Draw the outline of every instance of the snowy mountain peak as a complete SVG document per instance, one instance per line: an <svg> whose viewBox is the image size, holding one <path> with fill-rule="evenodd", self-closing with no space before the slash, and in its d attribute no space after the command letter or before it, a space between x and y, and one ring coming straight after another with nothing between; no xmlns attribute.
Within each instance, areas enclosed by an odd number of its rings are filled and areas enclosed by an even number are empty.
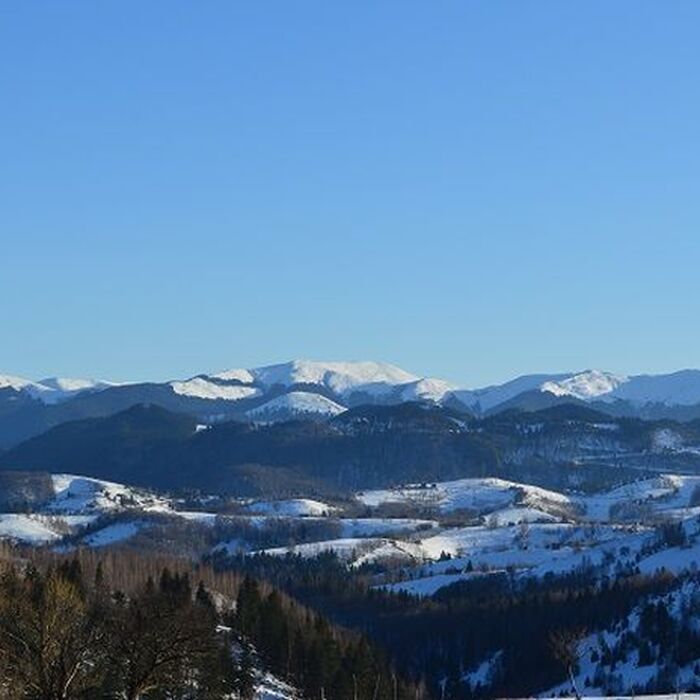
<svg viewBox="0 0 700 700"><path fill-rule="evenodd" d="M288 362L249 369L232 369L212 375L213 379L228 381L235 380L247 384L255 383L265 388L276 386L289 387L298 384L306 384L322 386L341 396L348 395L356 391L363 391L373 394L390 393L396 386L418 381L420 378L393 365L379 362L325 362L299 359Z"/></svg>
<svg viewBox="0 0 700 700"><path fill-rule="evenodd" d="M67 392L76 392L88 390L95 390L115 385L113 383L100 380L76 378L54 377L50 378L43 379L38 383L43 386L56 391Z"/></svg>
<svg viewBox="0 0 700 700"><path fill-rule="evenodd" d="M645 408L663 416L666 408L697 406L697 411L687 415L695 416L700 410L700 370L685 370L663 375L625 375L594 369L568 373L524 375L501 384L471 389L460 389L439 378L417 376L394 365L381 362L331 362L298 359L287 362L247 369L235 368L213 374L200 374L187 379L170 381L160 384L178 395L182 411L210 415L203 401L228 402L227 406L212 407L212 415L222 417L235 414L244 415L264 405L278 412L330 414L338 412L321 401L310 406L308 394L327 399L341 410L365 403L393 404L408 401L417 401L439 404L454 400L478 415L509 408L523 408L527 410L548 405L553 398L592 402L618 403L618 409L635 416ZM117 385L104 381L55 377L34 381L11 375L0 375L0 391L21 393L45 404L55 404L70 400L84 393L106 391ZM144 402L144 395L158 402L157 390L135 386L133 403ZM303 394L287 400L288 405L269 406L270 402L289 392Z"/></svg>
<svg viewBox="0 0 700 700"><path fill-rule="evenodd" d="M210 376L211 378L226 381L234 381L246 384L252 384L255 380L255 378L249 369L230 369Z"/></svg>
<svg viewBox="0 0 700 700"><path fill-rule="evenodd" d="M98 391L115 385L108 382L89 379L78 379L53 377L36 382L13 376L4 375L0 377L0 389L9 388L18 392L23 392L47 404L57 403L87 391Z"/></svg>
<svg viewBox="0 0 700 700"><path fill-rule="evenodd" d="M425 378L411 383L405 386L401 393L402 400L407 401L425 401L440 402L450 393L454 391L457 387L443 380L435 378Z"/></svg>
<svg viewBox="0 0 700 700"><path fill-rule="evenodd" d="M15 391L22 391L34 386L38 386L34 382L18 377L10 375L0 375L0 389L11 389Z"/></svg>
<svg viewBox="0 0 700 700"><path fill-rule="evenodd" d="M262 405L248 411L247 415L256 418L269 418L276 417L276 414L295 415L312 415L333 416L346 411L345 407L321 395L309 392L293 391L272 399Z"/></svg>
<svg viewBox="0 0 700 700"><path fill-rule="evenodd" d="M261 393L259 389L252 386L246 386L239 384L222 384L203 377L195 377L191 379L183 381L174 381L169 384L175 393L184 396L195 398L213 400L221 399L223 400L234 401L259 395Z"/></svg>
<svg viewBox="0 0 700 700"><path fill-rule="evenodd" d="M543 392L548 392L557 396L570 396L582 400L592 400L609 394L625 383L629 381L628 377L598 370L588 370L563 379L543 382L539 390Z"/></svg>

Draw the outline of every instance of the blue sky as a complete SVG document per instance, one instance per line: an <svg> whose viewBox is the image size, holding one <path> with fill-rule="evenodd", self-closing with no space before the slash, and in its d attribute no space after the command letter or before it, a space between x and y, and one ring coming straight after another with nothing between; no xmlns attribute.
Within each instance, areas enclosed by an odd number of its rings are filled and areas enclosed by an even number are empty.
<svg viewBox="0 0 700 700"><path fill-rule="evenodd" d="M127 1L50 3L27 0L4 5L0 22L0 372L29 376L88 375L119 379L165 378L302 357L318 359L380 359L469 386L508 378L518 373L596 367L632 373L700 366L700 41L700 3L635 0L394 2Z"/></svg>

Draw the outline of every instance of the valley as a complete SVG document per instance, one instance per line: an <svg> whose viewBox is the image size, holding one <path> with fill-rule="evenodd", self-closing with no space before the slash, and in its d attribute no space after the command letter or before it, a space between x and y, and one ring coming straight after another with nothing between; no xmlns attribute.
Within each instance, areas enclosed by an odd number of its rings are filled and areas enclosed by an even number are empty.
<svg viewBox="0 0 700 700"><path fill-rule="evenodd" d="M37 410L54 423L0 452L0 538L8 558L169 557L186 567L202 567L271 587L336 625L372 640L410 686L435 697L472 698L562 695L582 688L585 695L631 694L700 689L697 580L700 561L700 420L681 419L678 411L692 412L692 386L674 395L675 378L655 381L593 373L529 379L466 396L444 382L416 377L397 368L373 363L293 363L254 370L237 370L164 385L140 386L82 382L5 383L7 426ZM258 697L295 697L294 685L312 681L282 670L271 639L255 627L245 643L264 645L257 662ZM566 637L569 654L577 654L572 676L560 662L556 640ZM634 396L636 410L620 410Z"/></svg>

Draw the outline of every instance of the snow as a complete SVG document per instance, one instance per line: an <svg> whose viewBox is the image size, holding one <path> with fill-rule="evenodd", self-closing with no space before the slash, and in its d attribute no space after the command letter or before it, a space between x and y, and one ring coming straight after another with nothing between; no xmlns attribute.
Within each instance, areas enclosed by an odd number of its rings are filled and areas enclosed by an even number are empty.
<svg viewBox="0 0 700 700"><path fill-rule="evenodd" d="M455 583L480 577L483 574L475 573L460 573L456 574L439 574L432 576L410 580L379 586L376 588L396 593L406 593L420 597L429 597L435 594L439 590Z"/></svg>
<svg viewBox="0 0 700 700"><path fill-rule="evenodd" d="M262 673L258 679L254 694L254 700L293 700L299 696L292 687L270 673Z"/></svg>
<svg viewBox="0 0 700 700"><path fill-rule="evenodd" d="M217 517L221 517L216 513L197 511L173 511L172 515L182 518L191 522L196 522L205 525L211 525L215 524Z"/></svg>
<svg viewBox="0 0 700 700"><path fill-rule="evenodd" d="M624 383L628 381L627 377L597 370L588 370L559 381L547 381L539 388L543 392L548 392L558 396L570 396L583 400L591 400L611 392Z"/></svg>
<svg viewBox="0 0 700 700"><path fill-rule="evenodd" d="M619 387L609 398L614 399L626 400L639 405L650 403L660 403L670 405L692 405L700 402L700 370L690 369L663 375L641 375L630 377L629 382Z"/></svg>
<svg viewBox="0 0 700 700"><path fill-rule="evenodd" d="M142 529L148 525L141 521L128 521L111 524L83 538L83 544L93 547L102 547L107 546L130 539Z"/></svg>
<svg viewBox="0 0 700 700"><path fill-rule="evenodd" d="M53 512L72 513L83 513L87 511L106 511L137 507L151 511L166 511L170 509L170 504L166 499L155 496L148 492L112 482L69 474L53 474L52 479L55 496L46 506L46 510Z"/></svg>
<svg viewBox="0 0 700 700"><path fill-rule="evenodd" d="M115 386L119 386L118 383L101 380L74 378L53 377L41 380L38 384L42 388L37 395L44 403L56 403L64 401L77 395L83 393L100 391ZM48 392L43 390L48 388Z"/></svg>
<svg viewBox="0 0 700 700"><path fill-rule="evenodd" d="M683 448L683 438L677 432L667 428L656 430L652 437L653 447L654 451L661 452L669 450L675 451Z"/></svg>
<svg viewBox="0 0 700 700"><path fill-rule="evenodd" d="M26 379L10 375L0 375L0 389L11 389L15 391L20 391L31 388L41 389L42 387L38 384Z"/></svg>
<svg viewBox="0 0 700 700"><path fill-rule="evenodd" d="M700 541L696 540L686 547L674 547L663 550L644 558L639 563L640 573L651 574L663 569L675 575L687 570L691 570L696 571L700 565Z"/></svg>
<svg viewBox="0 0 700 700"><path fill-rule="evenodd" d="M210 375L202 375L169 383L175 393L194 398L234 401L259 395L275 386L290 388L296 385L305 384L329 390L342 400L358 392L377 398L391 396L406 401L442 402L451 394L472 410L486 412L526 392L538 391L585 401L628 401L637 406L653 403L672 405L691 405L700 403L700 370L688 369L664 375L641 375L627 376L597 369L576 372L524 375L501 384L481 388L459 389L443 379L417 376L391 364L379 362L327 362L298 359L289 362L248 369L231 369ZM0 387L24 392L46 403L58 403L84 392L101 390L117 385L111 382L88 379L52 378L34 381L10 375L0 375Z"/></svg>
<svg viewBox="0 0 700 700"><path fill-rule="evenodd" d="M284 414L288 413L299 414L313 414L333 416L346 411L345 407L321 395L313 393L300 391L293 391L276 397L258 407L247 411L247 416L265 418L279 413Z"/></svg>
<svg viewBox="0 0 700 700"><path fill-rule="evenodd" d="M39 545L58 540L61 536L51 525L56 521L45 516L18 514L0 514L0 538L20 541L35 545Z"/></svg>
<svg viewBox="0 0 700 700"><path fill-rule="evenodd" d="M243 386L236 384L231 385L216 383L201 377L197 377L184 381L174 381L169 384L175 393L181 395L200 399L236 401L258 395L261 393L260 389L249 386Z"/></svg>
<svg viewBox="0 0 700 700"><path fill-rule="evenodd" d="M659 403L669 405L692 405L700 402L700 370L688 370L662 375L649 375L623 376L597 370L589 370L561 380L545 382L540 391L546 391L558 396L570 396L586 401L596 399L606 401L622 400L640 406L650 403Z"/></svg>
<svg viewBox="0 0 700 700"><path fill-rule="evenodd" d="M263 553L273 556L284 556L288 554L295 554L307 558L312 558L326 552L334 552L340 558L350 561L354 559L356 554L360 553L369 552L384 544L384 540L363 538L341 538L337 539L294 545L286 547L277 547L265 549L254 553Z"/></svg>
<svg viewBox="0 0 700 700"><path fill-rule="evenodd" d="M638 648L626 648L625 637L628 633L636 634L640 632L641 609L648 604L661 604L676 621L680 621L688 615L688 605L693 606L697 596L697 583L687 580L669 592L649 597L633 609L628 616L604 629L593 630L578 643L577 655L579 659L575 680L578 688L585 687L591 694L585 697L600 697L665 699L696 698L700 696L679 692L685 689L697 687L696 660L692 659L682 667L661 659L649 664L640 665ZM678 688L674 694L641 695L608 695L610 682L628 692L645 686L656 677L660 671L671 671L672 677L667 684ZM540 698L561 697L573 690L568 680L539 694ZM610 653L617 655L613 664L602 659Z"/></svg>
<svg viewBox="0 0 700 700"><path fill-rule="evenodd" d="M500 385L494 385L483 388L458 390L453 393L463 403L470 408L486 412L497 406L514 398L522 393L537 390L546 382L560 380L566 378L566 374L537 374L533 375L525 375L514 379Z"/></svg>
<svg viewBox="0 0 700 700"><path fill-rule="evenodd" d="M263 501L249 504L244 508L251 512L263 515L296 516L296 517L319 516L327 516L336 509L323 502L311 499L300 498L298 499L290 499L278 501Z"/></svg>
<svg viewBox="0 0 700 700"><path fill-rule="evenodd" d="M676 509L689 507L693 493L700 484L700 477L694 476L672 475L665 475L655 478L641 480L627 484L607 492L578 498L577 502L583 506L586 518L593 521L607 521L610 517L610 509L614 506L619 506L625 504L643 504L648 507L654 512L669 512Z"/></svg>
<svg viewBox="0 0 700 700"><path fill-rule="evenodd" d="M464 674L461 681L469 684L472 689L479 685L487 685L493 668L498 664L499 660L502 655L502 651L499 651L489 657L482 662L474 669Z"/></svg>
<svg viewBox="0 0 700 700"><path fill-rule="evenodd" d="M97 391L116 385L113 383L104 381L87 379L60 378L56 377L46 379L36 382L9 375L0 375L0 389L9 388L19 392L23 392L47 404L55 404L73 397L78 394L90 391Z"/></svg>
<svg viewBox="0 0 700 700"><path fill-rule="evenodd" d="M240 382L243 384L254 384L255 378L249 370L245 369L230 369L210 376L215 379L226 381L235 381Z"/></svg>
<svg viewBox="0 0 700 700"><path fill-rule="evenodd" d="M469 478L446 482L414 484L394 488L368 491L357 495L358 500L368 506L375 507L388 503L410 504L420 507L434 507L443 512L447 512L465 509L481 513L509 507L517 503L536 506L549 503L565 506L571 501L568 497L553 491L496 478Z"/></svg>
<svg viewBox="0 0 700 700"><path fill-rule="evenodd" d="M627 376L595 369L579 372L525 375L499 385L494 385L483 388L457 390L452 393L469 408L486 412L526 392L534 391L547 392L559 397L569 396L578 400L589 401L597 400L609 402L621 400L640 406L650 403L659 403L669 405L692 405L700 402L700 370L690 369L669 374Z"/></svg>
<svg viewBox="0 0 700 700"><path fill-rule="evenodd" d="M440 402L450 393L457 388L444 380L433 378L425 378L407 385L401 392L401 399L404 401L425 401Z"/></svg>
<svg viewBox="0 0 700 700"><path fill-rule="evenodd" d="M438 522L430 520L403 518L369 518L347 519L339 519L342 529L343 537L372 537L405 534L421 530L430 530L438 527Z"/></svg>
<svg viewBox="0 0 700 700"><path fill-rule="evenodd" d="M272 556L285 556L289 554L299 555L304 558L312 558L328 552L334 552L340 559L353 567L383 559L397 559L414 560L422 556L420 546L404 541L385 538L372 538L352 537L280 547L269 548L252 553L255 554L262 553Z"/></svg>
<svg viewBox="0 0 700 700"><path fill-rule="evenodd" d="M455 556L466 556L482 551L494 551L517 550L515 543L516 536L520 531L514 527L499 527L471 526L467 527L449 529L421 541L420 547L424 557L437 560L444 554ZM534 525L530 527L529 537L541 539L545 538L554 543L561 539L563 525L555 525L550 529L543 529L550 526ZM539 546L544 546L545 542L538 542Z"/></svg>
<svg viewBox="0 0 700 700"><path fill-rule="evenodd" d="M489 521L499 527L524 523L551 522L556 522L557 518L549 513L535 508L521 507L510 507L492 512L488 517Z"/></svg>
<svg viewBox="0 0 700 700"><path fill-rule="evenodd" d="M286 363L260 367L247 370L237 369L225 371L213 376L220 379L236 379L249 383L256 383L266 388L278 385L288 387L298 384L310 384L325 387L341 397L360 391L379 396L392 392L397 386L418 381L420 378L392 365L378 362L323 362L307 360L294 360Z"/></svg>

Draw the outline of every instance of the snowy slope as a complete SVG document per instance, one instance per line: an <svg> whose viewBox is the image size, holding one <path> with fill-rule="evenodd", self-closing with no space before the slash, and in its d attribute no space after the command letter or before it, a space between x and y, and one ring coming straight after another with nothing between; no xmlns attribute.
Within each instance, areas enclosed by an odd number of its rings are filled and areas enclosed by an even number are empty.
<svg viewBox="0 0 700 700"><path fill-rule="evenodd" d="M461 389L454 392L455 397L469 408L478 412L486 412L510 400L523 393L535 390L540 390L543 385L549 382L562 380L570 376L565 374L537 374L518 377L503 384L474 389Z"/></svg>
<svg viewBox="0 0 700 700"><path fill-rule="evenodd" d="M67 378L54 377L41 380L38 384L41 388L37 397L46 403L56 403L67 400L79 394L99 391L119 385L117 383L100 380Z"/></svg>
<svg viewBox="0 0 700 700"><path fill-rule="evenodd" d="M276 501L267 501L255 502L244 507L248 512L264 515L272 515L301 517L318 516L327 516L335 509L327 504L316 500L310 499L301 498Z"/></svg>
<svg viewBox="0 0 700 700"><path fill-rule="evenodd" d="M46 511L60 513L87 513L97 511L110 511L128 508L139 508L150 511L161 512L170 510L170 505L168 501L143 490L108 481L68 474L53 474L52 478L55 496L46 506Z"/></svg>
<svg viewBox="0 0 700 700"><path fill-rule="evenodd" d="M55 520L43 516L20 514L0 514L0 539L8 539L23 542L34 545L39 545L58 540L61 536L57 530Z"/></svg>
<svg viewBox="0 0 700 700"><path fill-rule="evenodd" d="M260 389L250 386L242 386L238 384L223 384L211 381L201 377L196 377L185 381L174 381L169 384L175 393L185 396L213 400L220 399L234 401L259 395L261 393Z"/></svg>
<svg viewBox="0 0 700 700"><path fill-rule="evenodd" d="M435 594L439 590L455 583L480 577L480 573L457 573L455 574L438 574L431 576L398 582L377 587L377 588L396 593L406 593L420 597L429 597Z"/></svg>
<svg viewBox="0 0 700 700"><path fill-rule="evenodd" d="M246 412L249 417L262 419L273 418L279 415L283 417L289 415L313 415L334 416L345 411L345 407L319 394L299 391L292 392L276 397L265 403Z"/></svg>
<svg viewBox="0 0 700 700"><path fill-rule="evenodd" d="M116 385L110 382L89 379L49 378L36 382L18 377L7 375L0 375L0 389L9 388L19 392L23 392L47 404L52 404L67 400L81 393L97 391Z"/></svg>
<svg viewBox="0 0 700 700"><path fill-rule="evenodd" d="M669 405L692 405L700 402L700 370L684 370L666 375L641 375L632 377L609 395L610 399L626 400L639 405L650 403L661 403Z"/></svg>
<svg viewBox="0 0 700 700"><path fill-rule="evenodd" d="M623 384L629 381L627 377L615 375L610 373L597 370L590 370L559 381L547 381L540 387L540 391L552 393L556 396L570 396L582 400L596 399L610 394Z"/></svg>
<svg viewBox="0 0 700 700"><path fill-rule="evenodd" d="M700 370L687 370L665 375L651 375L623 376L597 370L590 370L559 380L547 381L540 387L540 391L549 392L557 396L570 396L581 400L626 401L638 406L657 403L669 405L692 405L700 402Z"/></svg>
<svg viewBox="0 0 700 700"><path fill-rule="evenodd" d="M245 370L241 369L228 370L212 376L218 379L235 379L246 382L255 383L265 388L278 385L289 387L298 384L307 384L316 385L329 389L339 396L346 396L358 391L379 395L392 392L397 386L418 381L420 378L392 365L378 362L322 362L306 360L294 360L290 362Z"/></svg>
<svg viewBox="0 0 700 700"><path fill-rule="evenodd" d="M357 392L365 393L376 398L393 395L404 401L419 400L440 402L452 395L469 408L477 412L486 412L527 392L536 391L586 401L627 401L636 406L657 403L669 405L691 405L700 403L700 371L691 369L663 375L644 375L628 376L595 369L578 372L524 375L502 384L470 389L459 389L445 380L434 378L420 378L393 365L377 362L320 362L304 360L295 360L286 363L249 369L233 369L213 375L208 379L198 378L172 384L178 393L208 398L207 393L214 393L213 398L225 398L238 399L248 395L241 389L257 387L266 390L274 386L290 387L297 384L315 385L334 392L338 397L345 398ZM216 391L237 386L240 394L217 396ZM234 381L238 384L227 387L216 383Z"/></svg>
<svg viewBox="0 0 700 700"><path fill-rule="evenodd" d="M636 406L658 403L669 405L692 405L700 403L700 370L686 370L664 375L644 375L628 376L592 369L580 372L546 375L525 375L500 385L495 385L480 389L458 390L453 393L465 405L477 411L486 412L526 392L539 391L559 397L568 397L584 401L627 401Z"/></svg>
<svg viewBox="0 0 700 700"><path fill-rule="evenodd" d="M11 389L15 391L40 391L41 389L48 390L48 389L35 382L22 378L10 375L0 375L0 389Z"/></svg>
<svg viewBox="0 0 700 700"><path fill-rule="evenodd" d="M425 378L409 384L404 387L401 391L401 399L404 401L423 401L440 402L449 394L457 388L444 380L433 378Z"/></svg>
<svg viewBox="0 0 700 700"><path fill-rule="evenodd" d="M519 504L546 509L547 505L567 506L571 501L568 497L560 493L529 485L521 484L497 478L468 478L454 481L420 484L411 484L390 489L380 489L357 494L358 500L368 506L375 507L388 503L396 503L409 504L421 507L433 507L445 512L465 509L481 513L486 513Z"/></svg>
<svg viewBox="0 0 700 700"><path fill-rule="evenodd" d="M181 396L199 399L237 401L266 394L274 387L293 388L303 384L307 392L331 393L342 404L353 397L352 403L357 403L364 396L370 400L443 402L453 397L477 413L487 412L525 393L538 392L585 401L625 401L637 407L653 404L684 406L700 404L700 370L688 369L669 374L628 376L595 369L576 372L524 375L501 384L474 388L458 388L443 379L417 376L396 366L381 362L329 362L306 360L293 360L288 362L248 369L236 368L209 375L204 374L163 384ZM68 400L82 393L100 391L116 385L109 382L86 379L52 378L34 381L11 375L0 375L0 389L6 388L25 393L46 403L56 403Z"/></svg>
<svg viewBox="0 0 700 700"><path fill-rule="evenodd" d="M135 535L142 529L147 526L147 523L140 521L127 521L108 525L103 528L92 533L83 538L82 544L92 547L103 547L126 541Z"/></svg>

